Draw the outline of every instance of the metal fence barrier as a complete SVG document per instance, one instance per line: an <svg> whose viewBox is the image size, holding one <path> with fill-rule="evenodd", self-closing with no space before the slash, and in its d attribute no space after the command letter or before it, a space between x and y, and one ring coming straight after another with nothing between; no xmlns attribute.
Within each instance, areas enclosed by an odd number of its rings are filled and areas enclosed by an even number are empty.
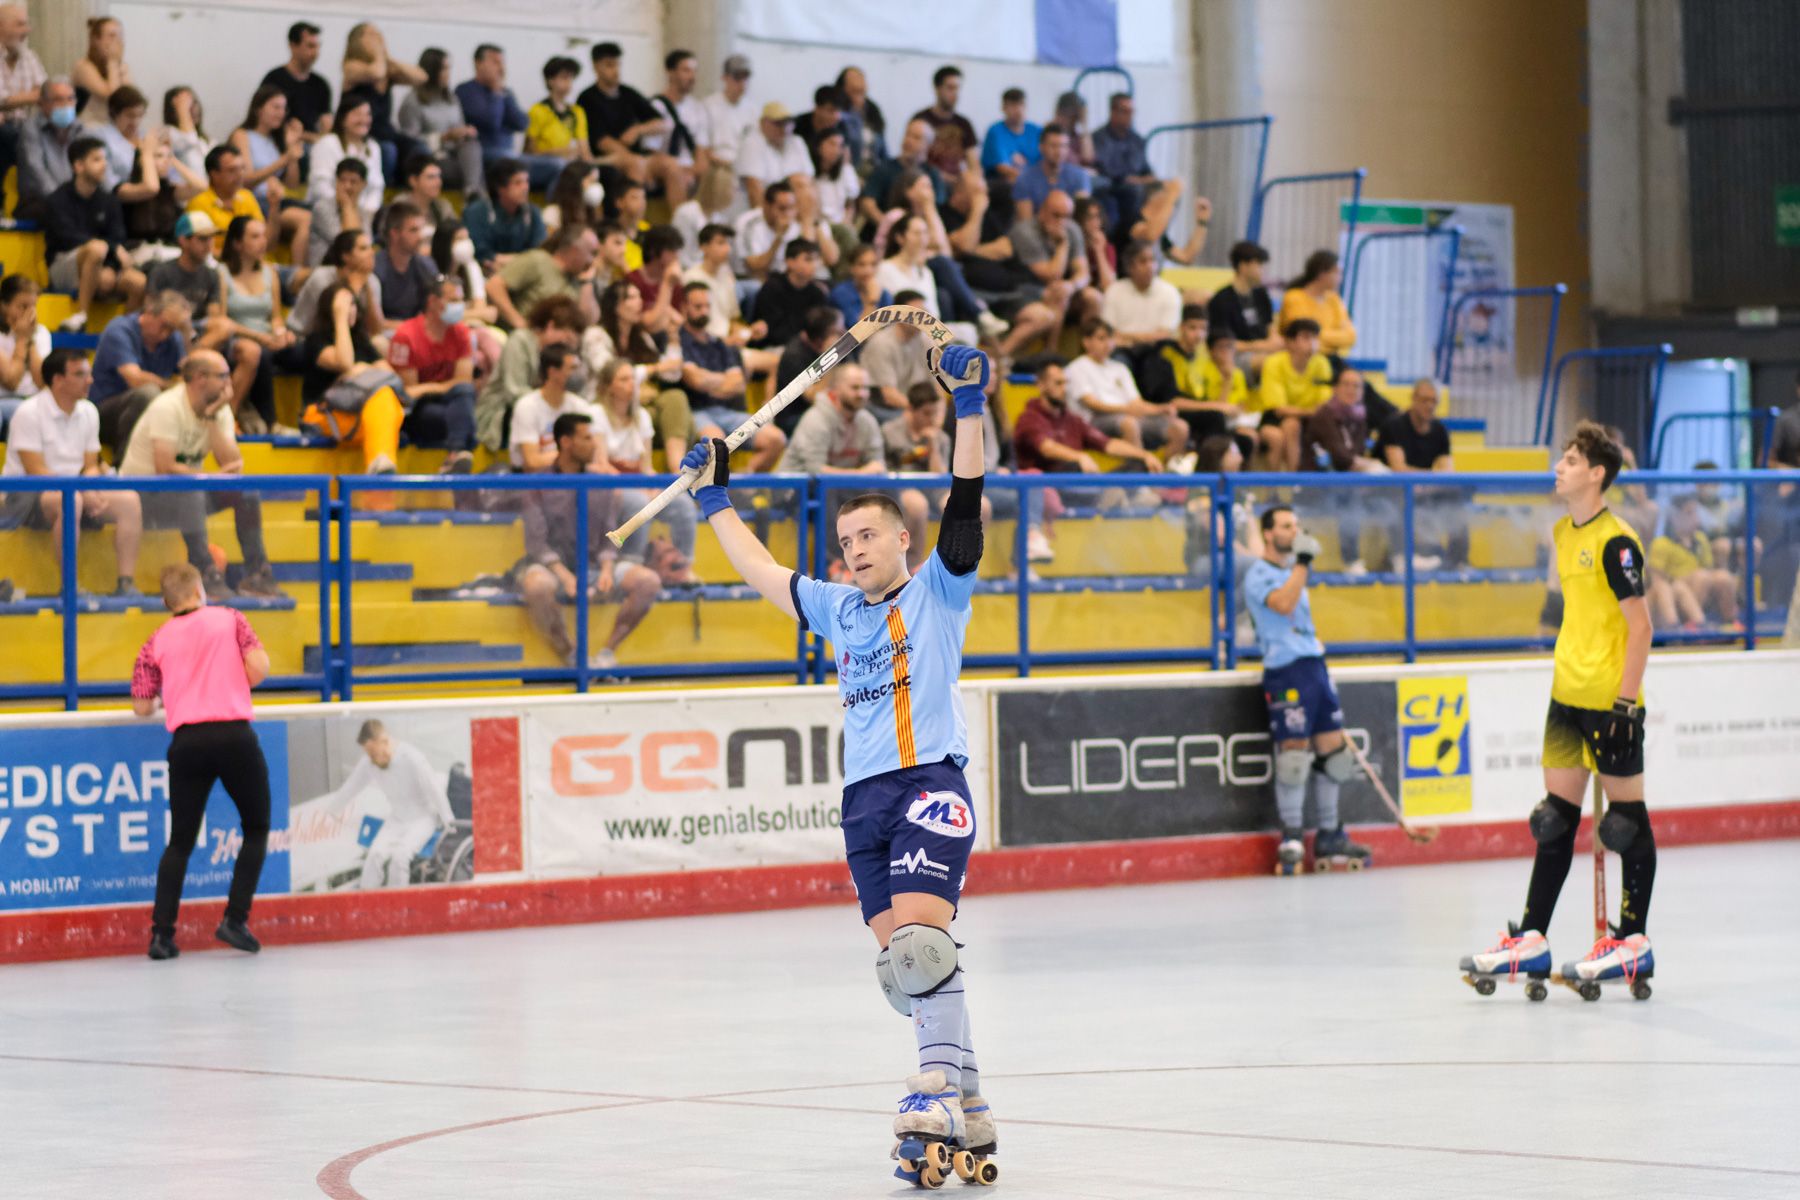
<svg viewBox="0 0 1800 1200"><path fill-rule="evenodd" d="M1534 427L1536 444L1551 446L1560 439L1559 410L1567 368L1588 365L1580 380L1588 386L1571 398L1578 417L1593 419L1623 430L1627 445L1637 451L1646 447L1657 422L1663 370L1674 349L1667 344L1572 350L1558 358L1553 369L1547 401L1541 402Z"/></svg>
<svg viewBox="0 0 1800 1200"><path fill-rule="evenodd" d="M1325 248L1344 256L1353 241L1366 168L1349 170L1280 177L1261 183L1252 206L1247 238L1264 246L1271 256L1265 274L1270 281L1286 281L1298 276L1309 253Z"/></svg>
<svg viewBox="0 0 1800 1200"><path fill-rule="evenodd" d="M1184 244L1192 230L1194 196L1205 195L1212 201L1212 214L1208 240L1195 266L1228 266L1230 246L1249 228L1251 212L1261 188L1273 117L1260 116L1156 126L1145 135L1145 148L1150 167L1159 178L1180 178L1185 186L1166 235L1177 246Z"/></svg>
<svg viewBox="0 0 1800 1200"><path fill-rule="evenodd" d="M1718 412L1688 412L1674 414L1663 420L1655 435L1647 465L1650 470L1658 469L1672 449L1670 442L1674 441L1674 449L1691 451L1679 456L1685 459L1694 458L1693 447L1683 439L1670 437L1676 427L1705 426L1724 423L1731 427L1730 434L1748 436L1750 442L1741 458L1752 463L1757 468L1767 468L1772 446L1774 426L1780 415L1780 408L1767 407L1740 411ZM1738 455L1734 458L1720 466L1736 466Z"/></svg>
<svg viewBox="0 0 1800 1200"><path fill-rule="evenodd" d="M1490 445L1519 446L1537 443L1537 421L1547 402L1563 299L1568 290L1564 283L1509 289L1476 288L1454 296L1438 349L1438 376L1450 390L1457 415L1483 419Z"/></svg>
<svg viewBox="0 0 1800 1200"><path fill-rule="evenodd" d="M1366 299L1358 328L1357 354L1387 361L1389 378L1402 382L1433 376L1449 323L1453 288L1463 230L1457 225L1427 229L1378 231L1355 238L1344 286L1347 310L1353 319L1357 318L1359 300ZM1371 247L1379 251L1368 264L1364 261ZM1442 256L1441 266L1433 261L1434 250Z"/></svg>

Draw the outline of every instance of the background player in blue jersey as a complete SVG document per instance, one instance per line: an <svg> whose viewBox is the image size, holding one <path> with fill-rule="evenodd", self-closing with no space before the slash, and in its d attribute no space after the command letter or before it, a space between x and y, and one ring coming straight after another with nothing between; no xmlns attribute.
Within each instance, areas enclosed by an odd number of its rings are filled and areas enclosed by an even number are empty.
<svg viewBox="0 0 1800 1200"><path fill-rule="evenodd" d="M1320 548L1317 539L1302 531L1292 508L1276 504L1262 513L1263 556L1249 567L1244 586L1263 661L1263 689L1268 706L1275 753L1275 792L1282 829L1278 869L1291 874L1304 859L1303 814L1308 779L1313 780L1318 831L1314 846L1315 862L1360 867L1369 857L1368 848L1348 840L1339 816L1339 785L1357 774L1357 763L1344 735L1342 708L1326 667L1323 646L1316 634L1307 589L1312 563Z"/></svg>
<svg viewBox="0 0 1800 1200"><path fill-rule="evenodd" d="M945 1142L983 1155L995 1148L994 1122L981 1098L956 944L950 934L977 822L962 768L968 760L964 715L957 686L977 567L982 554L983 417L988 370L986 356L971 348L951 345L942 354L941 371L957 381L977 377L952 391L957 417L951 488L935 549L914 576L906 569L910 539L897 503L886 492L857 496L840 507L835 528L852 585L809 579L776 562L730 505L726 448L718 439L691 449L681 465L699 472L692 486L701 509L735 569L771 603L832 642L845 714L845 787L842 815L846 852L865 921L881 947L875 967L888 1002L914 1020L919 1064L894 1124L896 1137Z"/></svg>

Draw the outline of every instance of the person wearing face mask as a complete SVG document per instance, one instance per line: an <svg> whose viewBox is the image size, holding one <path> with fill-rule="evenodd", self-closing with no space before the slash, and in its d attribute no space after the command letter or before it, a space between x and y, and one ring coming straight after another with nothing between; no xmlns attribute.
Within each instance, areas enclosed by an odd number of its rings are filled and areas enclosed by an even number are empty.
<svg viewBox="0 0 1800 1200"><path fill-rule="evenodd" d="M26 123L19 136L16 218L39 220L47 197L61 185L70 181L73 171L69 158L69 149L78 138L94 136L94 131L77 119L74 88L67 76L50 77L40 90L37 115Z"/></svg>
<svg viewBox="0 0 1800 1200"><path fill-rule="evenodd" d="M550 190L541 214L546 228L552 234L565 226L592 227L600 221L605 192L596 166L587 161L576 161L564 166Z"/></svg>
<svg viewBox="0 0 1800 1200"><path fill-rule="evenodd" d="M497 307L489 303L485 277L477 264L474 244L468 232L458 220L452 218L438 226L432 237L431 255L441 274L456 277L462 286L467 322L472 326L496 325L499 319ZM498 354L497 341L493 353Z"/></svg>
<svg viewBox="0 0 1800 1200"><path fill-rule="evenodd" d="M437 279L426 297L422 313L400 324L391 337L388 358L415 402L403 428L417 445L430 446L443 445L450 451L444 467L445 473L466 474L472 467L475 432L474 348L470 331L464 322L467 312L460 280L452 274Z"/></svg>

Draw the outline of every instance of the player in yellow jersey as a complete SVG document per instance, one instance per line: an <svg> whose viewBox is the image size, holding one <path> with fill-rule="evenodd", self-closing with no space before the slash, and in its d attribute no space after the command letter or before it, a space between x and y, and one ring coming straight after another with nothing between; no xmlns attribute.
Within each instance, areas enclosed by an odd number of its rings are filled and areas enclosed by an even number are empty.
<svg viewBox="0 0 1800 1200"><path fill-rule="evenodd" d="M1555 492L1569 512L1554 528L1555 565L1562 586L1563 616L1555 648L1553 681L1542 758L1547 797L1531 812L1530 828L1538 845L1524 915L1491 950L1463 958L1460 968L1475 980L1498 978L1542 980L1553 963L1546 935L1557 898L1572 863L1578 824L1591 770L1597 770L1609 804L1597 833L1603 845L1622 857L1623 885L1619 922L1582 960L1563 964L1561 974L1571 982L1649 978L1655 967L1645 926L1656 865L1655 845L1645 804L1642 684L1653 628L1645 596L1645 554L1638 535L1606 507L1603 494L1613 483L1624 461L1621 447L1597 423L1581 422L1555 466ZM1541 999L1543 986L1534 983L1530 995Z"/></svg>

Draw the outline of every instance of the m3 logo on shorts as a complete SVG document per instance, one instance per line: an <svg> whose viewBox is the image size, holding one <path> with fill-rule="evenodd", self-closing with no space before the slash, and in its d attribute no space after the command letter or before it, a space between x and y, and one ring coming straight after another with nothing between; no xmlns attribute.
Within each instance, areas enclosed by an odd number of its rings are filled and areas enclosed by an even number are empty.
<svg viewBox="0 0 1800 1200"><path fill-rule="evenodd" d="M890 860L890 874L923 874L943 880L948 878L948 865L931 860L924 848L905 853L901 858Z"/></svg>
<svg viewBox="0 0 1800 1200"><path fill-rule="evenodd" d="M932 832L949 837L964 838L972 836L975 824L973 814L962 797L953 792L925 792L921 791L910 806L906 817L910 822Z"/></svg>

